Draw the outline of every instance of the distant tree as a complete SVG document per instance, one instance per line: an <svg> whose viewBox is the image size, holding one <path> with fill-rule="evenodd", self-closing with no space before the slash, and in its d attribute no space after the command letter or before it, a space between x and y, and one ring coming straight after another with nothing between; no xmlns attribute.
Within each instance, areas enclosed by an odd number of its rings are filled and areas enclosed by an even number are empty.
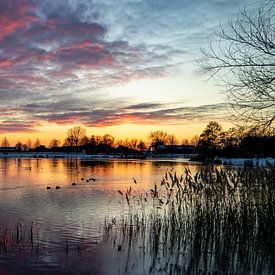
<svg viewBox="0 0 275 275"><path fill-rule="evenodd" d="M130 140L129 140L126 138L123 145L128 148L130 149L137 150L138 150L138 140L134 138Z"/></svg>
<svg viewBox="0 0 275 275"><path fill-rule="evenodd" d="M202 66L204 70L211 73L214 78L224 84L227 91L227 99L232 111L234 122L239 122L243 125L250 128L255 128L267 133L274 133L275 129L275 46L275 5L274 1L266 1L260 1L257 7L251 10L244 9L240 14L236 21L229 21L229 25L221 28L212 39L208 50L203 50L204 60Z"/></svg>
<svg viewBox="0 0 275 275"><path fill-rule="evenodd" d="M134 150L138 150L138 140L136 138L132 138L130 141L130 148Z"/></svg>
<svg viewBox="0 0 275 275"><path fill-rule="evenodd" d="M34 148L39 147L41 144L40 140L37 138L34 142Z"/></svg>
<svg viewBox="0 0 275 275"><path fill-rule="evenodd" d="M176 137L174 136L176 135L171 134L167 136L167 144L170 145L175 145L179 143Z"/></svg>
<svg viewBox="0 0 275 275"><path fill-rule="evenodd" d="M95 145L99 145L103 143L103 139L102 136L98 135L94 136L91 137L91 142L95 142Z"/></svg>
<svg viewBox="0 0 275 275"><path fill-rule="evenodd" d="M9 147L9 142L7 138L8 137L4 137L2 141L2 142L1 146L5 148Z"/></svg>
<svg viewBox="0 0 275 275"><path fill-rule="evenodd" d="M96 140L96 136L94 135L93 134L90 138L89 144L93 145L97 145Z"/></svg>
<svg viewBox="0 0 275 275"><path fill-rule="evenodd" d="M196 135L191 139L190 143L196 147L198 146L199 142L199 137L200 136Z"/></svg>
<svg viewBox="0 0 275 275"><path fill-rule="evenodd" d="M129 148L129 149L141 151L146 149L146 145L144 141L142 140L138 140L134 138L129 140L127 137L125 140L120 139L115 142L115 146L117 147L121 146Z"/></svg>
<svg viewBox="0 0 275 275"><path fill-rule="evenodd" d="M239 145L243 137L239 130L236 128L231 128L226 131L222 133L221 138L221 142L223 145L223 147L230 149L235 148Z"/></svg>
<svg viewBox="0 0 275 275"><path fill-rule="evenodd" d="M63 143L63 146L73 146L72 143L72 141L67 138L66 137Z"/></svg>
<svg viewBox="0 0 275 275"><path fill-rule="evenodd" d="M115 142L115 138L111 135L110 134L107 134L103 135L102 139L102 143L103 145L113 147Z"/></svg>
<svg viewBox="0 0 275 275"><path fill-rule="evenodd" d="M218 123L214 121L212 121L208 123L205 129L201 135L200 136L199 145L202 149L209 150L217 149L218 145L219 146L221 139L222 130L222 126Z"/></svg>
<svg viewBox="0 0 275 275"><path fill-rule="evenodd" d="M52 139L50 143L50 148L57 147L59 147L61 143L60 140L56 139Z"/></svg>
<svg viewBox="0 0 275 275"><path fill-rule="evenodd" d="M90 140L86 135L82 137L80 141L80 145L86 145L90 143Z"/></svg>
<svg viewBox="0 0 275 275"><path fill-rule="evenodd" d="M142 140L139 140L138 145L137 143L137 147L139 151L143 151L147 149L146 143Z"/></svg>
<svg viewBox="0 0 275 275"><path fill-rule="evenodd" d="M125 146L125 141L122 139L117 140L115 142L115 146L116 148L120 146Z"/></svg>
<svg viewBox="0 0 275 275"><path fill-rule="evenodd" d="M156 148L156 147L160 145L164 145L167 144L168 140L168 134L166 132L162 131L154 131L149 134L149 139L152 147Z"/></svg>
<svg viewBox="0 0 275 275"><path fill-rule="evenodd" d="M189 145L189 140L187 139L183 139L181 143L183 145Z"/></svg>
<svg viewBox="0 0 275 275"><path fill-rule="evenodd" d="M32 149L33 145L33 143L31 139L28 139L25 145L26 145L26 150L28 150Z"/></svg>
<svg viewBox="0 0 275 275"><path fill-rule="evenodd" d="M23 149L23 143L22 143L19 141L18 140L15 146L15 147L18 151L22 151Z"/></svg>
<svg viewBox="0 0 275 275"><path fill-rule="evenodd" d="M79 146L82 138L86 135L86 129L79 126L75 126L67 131L67 136L64 143L65 146Z"/></svg>
<svg viewBox="0 0 275 275"><path fill-rule="evenodd" d="M22 145L22 151L28 151L29 149L28 145L25 143Z"/></svg>

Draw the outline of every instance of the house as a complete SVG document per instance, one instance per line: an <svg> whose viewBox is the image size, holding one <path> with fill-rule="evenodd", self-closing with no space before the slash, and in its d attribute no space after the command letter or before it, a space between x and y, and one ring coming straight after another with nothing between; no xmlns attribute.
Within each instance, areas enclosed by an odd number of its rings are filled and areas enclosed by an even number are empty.
<svg viewBox="0 0 275 275"><path fill-rule="evenodd" d="M194 153L195 148L194 145L161 145L157 147L153 152L160 154L190 154Z"/></svg>

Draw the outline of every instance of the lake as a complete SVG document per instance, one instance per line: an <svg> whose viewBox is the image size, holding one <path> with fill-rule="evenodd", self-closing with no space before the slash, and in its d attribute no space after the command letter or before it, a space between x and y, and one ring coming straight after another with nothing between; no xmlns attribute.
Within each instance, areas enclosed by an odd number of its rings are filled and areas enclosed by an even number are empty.
<svg viewBox="0 0 275 275"><path fill-rule="evenodd" d="M117 190L124 192L131 187L137 194L148 192L153 185L160 182L167 170L182 174L185 167L189 167L193 174L201 167L197 164L192 164L183 159L173 160L109 160L99 161L75 159L32 159L8 158L0 160L0 229L7 245L2 245L0 256L0 271L7 273L24 274L30 272L38 272L47 274L50 272L58 274L62 272L73 274L83 273L92 274L93 266L97 265L97 250L102 239L104 219L120 215L127 211L127 205Z"/></svg>

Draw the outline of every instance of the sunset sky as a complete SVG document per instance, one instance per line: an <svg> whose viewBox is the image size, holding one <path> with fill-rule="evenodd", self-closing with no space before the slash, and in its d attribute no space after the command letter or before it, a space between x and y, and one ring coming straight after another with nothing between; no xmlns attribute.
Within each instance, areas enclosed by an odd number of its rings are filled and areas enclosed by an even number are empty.
<svg viewBox="0 0 275 275"><path fill-rule="evenodd" d="M224 100L223 87L215 85L212 81L207 81L208 77L200 72L197 60L201 56L200 48L206 46L210 35L221 24L226 24L229 17L233 19L246 2L248 9L258 1L231 0L95 0L0 0L0 139L6 136L11 143L22 140L39 138L46 146L52 138L65 139L66 131L74 125L80 125L86 128L88 135L109 133L117 138L134 137L146 139L150 131L163 130L176 135L178 139L189 138L200 132L211 119L221 122L225 128L229 127Z"/></svg>

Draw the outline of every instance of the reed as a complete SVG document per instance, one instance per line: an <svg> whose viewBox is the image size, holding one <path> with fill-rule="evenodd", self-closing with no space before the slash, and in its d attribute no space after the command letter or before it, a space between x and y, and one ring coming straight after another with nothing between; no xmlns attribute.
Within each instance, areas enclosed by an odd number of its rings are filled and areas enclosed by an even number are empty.
<svg viewBox="0 0 275 275"><path fill-rule="evenodd" d="M141 265L144 273L182 274L187 273L228 273L232 274L249 273L257 273L274 274L275 252L275 224L274 220L275 166L269 165L265 167L251 167L220 169L213 167L206 167L194 175L187 167L182 176L167 171L160 183L154 185L149 194L136 194L130 189L118 191L128 204L129 210L127 214L105 222L105 234L107 239L111 239L118 250L127 252L125 271L132 266Z"/></svg>
<svg viewBox="0 0 275 275"><path fill-rule="evenodd" d="M0 253L9 255L20 254L21 252L28 251L33 252L34 248L36 252L43 248L43 243L41 240L40 228L40 224L36 221L29 224L18 222L14 226L7 228L0 228Z"/></svg>

